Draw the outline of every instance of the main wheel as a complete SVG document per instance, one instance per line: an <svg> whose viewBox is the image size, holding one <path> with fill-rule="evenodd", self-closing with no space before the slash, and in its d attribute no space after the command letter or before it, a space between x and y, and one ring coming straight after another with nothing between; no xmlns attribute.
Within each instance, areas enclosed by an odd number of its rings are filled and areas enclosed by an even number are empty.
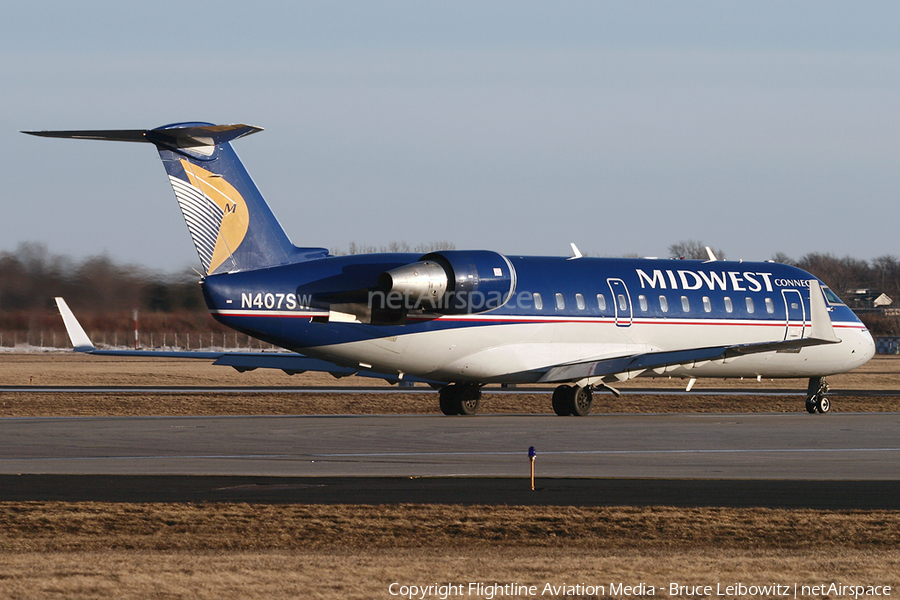
<svg viewBox="0 0 900 600"><path fill-rule="evenodd" d="M439 393L439 403L441 412L445 415L450 416L454 416L459 414L459 404L456 400L452 391L447 392L450 385L441 389Z"/></svg>
<svg viewBox="0 0 900 600"><path fill-rule="evenodd" d="M554 389L552 397L552 406L555 413L559 416L568 416L573 414L573 404L572 400L573 392L573 386L561 385Z"/></svg>
<svg viewBox="0 0 900 600"><path fill-rule="evenodd" d="M830 408L830 402L827 397L823 396L818 398L815 404L815 408L817 413L823 414L829 412Z"/></svg>
<svg viewBox="0 0 900 600"><path fill-rule="evenodd" d="M445 415L451 416L458 415L473 415L477 413L480 406L481 390L478 385L468 384L451 384L441 388L439 395L439 401L441 412Z"/></svg>
<svg viewBox="0 0 900 600"><path fill-rule="evenodd" d="M460 398L458 405L458 414L468 416L477 414L480 406L480 398Z"/></svg>
<svg viewBox="0 0 900 600"><path fill-rule="evenodd" d="M591 412L592 406L592 392L590 388L586 387L575 387L572 394L571 414L575 416L586 416Z"/></svg>
<svg viewBox="0 0 900 600"><path fill-rule="evenodd" d="M813 414L815 414L819 411L817 411L816 402L807 400L806 403L806 409L808 413Z"/></svg>

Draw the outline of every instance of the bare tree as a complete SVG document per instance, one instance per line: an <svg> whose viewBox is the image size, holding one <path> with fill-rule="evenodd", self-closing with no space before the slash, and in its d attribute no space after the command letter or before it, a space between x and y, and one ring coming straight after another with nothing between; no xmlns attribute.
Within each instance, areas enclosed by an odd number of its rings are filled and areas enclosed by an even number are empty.
<svg viewBox="0 0 900 600"><path fill-rule="evenodd" d="M413 248L413 252L423 252L421 253L435 252L445 250L454 250L456 249L455 245L448 241L443 240L427 244L421 243Z"/></svg>
<svg viewBox="0 0 900 600"><path fill-rule="evenodd" d="M872 279L870 267L866 261L849 257L839 258L829 253L810 253L801 258L796 265L800 268L817 276L840 295L844 296L852 293L859 289L869 288Z"/></svg>
<svg viewBox="0 0 900 600"><path fill-rule="evenodd" d="M377 247L373 245L359 244L355 242L351 242L347 251L337 248L331 250L331 254L336 256L379 253L425 253L443 250L454 250L455 246L451 243L447 241L440 241L428 243L419 243L415 247L411 247L406 241L393 241L388 244Z"/></svg>
<svg viewBox="0 0 900 600"><path fill-rule="evenodd" d="M789 265L796 266L796 261L783 252L778 252L773 255L771 260L778 263Z"/></svg>
<svg viewBox="0 0 900 600"><path fill-rule="evenodd" d="M710 258L706 249L707 246L700 241L694 240L686 240L670 245L668 249L670 256L674 258L691 259L698 259L705 260ZM720 249L714 249L715 256L721 260L725 258L724 252Z"/></svg>
<svg viewBox="0 0 900 600"><path fill-rule="evenodd" d="M872 275L877 278L877 287L889 296L895 301L900 301L900 260L896 257L892 255L885 255L871 260L872 271Z"/></svg>

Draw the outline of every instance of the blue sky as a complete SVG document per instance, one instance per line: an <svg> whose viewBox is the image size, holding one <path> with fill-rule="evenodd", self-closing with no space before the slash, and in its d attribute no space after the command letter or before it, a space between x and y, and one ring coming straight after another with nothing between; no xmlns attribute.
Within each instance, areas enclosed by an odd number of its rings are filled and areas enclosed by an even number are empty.
<svg viewBox="0 0 900 600"><path fill-rule="evenodd" d="M510 254L567 254L569 241L588 254L666 256L669 244L696 238L746 261L821 251L867 259L900 252L895 231L900 214L898 165L900 132L900 5L893 2L326 2L222 2L82 3L34 2L20 5L0 23L0 131L5 157L0 163L0 250L14 250L21 241L42 242L56 252L78 257L105 253L115 260L169 270L199 263L156 153L151 146L30 138L17 132L30 129L149 128L176 121L246 122L266 129L234 145L295 244L336 248L365 244L452 242L458 248L487 248Z"/></svg>

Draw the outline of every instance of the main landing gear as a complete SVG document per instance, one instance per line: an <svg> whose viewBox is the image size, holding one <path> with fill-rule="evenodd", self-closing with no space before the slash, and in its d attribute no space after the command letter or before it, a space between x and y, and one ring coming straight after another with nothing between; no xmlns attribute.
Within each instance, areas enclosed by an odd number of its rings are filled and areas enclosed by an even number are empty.
<svg viewBox="0 0 900 600"><path fill-rule="evenodd" d="M830 402L826 396L829 389L828 384L820 377L810 377L807 393L806 406L807 412L811 414L819 413L822 414L827 413L830 409Z"/></svg>
<svg viewBox="0 0 900 600"><path fill-rule="evenodd" d="M582 387L571 385L561 385L554 390L552 398L552 404L554 412L560 416L586 416L591 412L592 404L592 391L590 387Z"/></svg>
<svg viewBox="0 0 900 600"><path fill-rule="evenodd" d="M477 413L480 405L481 393L481 387L477 384L450 384L440 389L439 394L440 408L442 413L449 416L456 415L473 415Z"/></svg>

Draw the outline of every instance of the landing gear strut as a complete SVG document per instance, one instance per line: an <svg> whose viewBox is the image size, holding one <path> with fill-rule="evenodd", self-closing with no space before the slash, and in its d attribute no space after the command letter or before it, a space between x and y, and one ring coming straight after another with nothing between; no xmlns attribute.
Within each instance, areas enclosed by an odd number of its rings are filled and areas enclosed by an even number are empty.
<svg viewBox="0 0 900 600"><path fill-rule="evenodd" d="M577 386L561 385L554 390L552 398L552 404L554 412L560 416L585 416L590 413L592 406L592 391L590 387L581 387Z"/></svg>
<svg viewBox="0 0 900 600"><path fill-rule="evenodd" d="M440 409L443 414L448 416L457 415L473 415L477 413L480 405L481 393L481 387L476 384L450 384L440 389L439 394Z"/></svg>
<svg viewBox="0 0 900 600"><path fill-rule="evenodd" d="M819 413L822 414L827 413L830 409L830 402L826 396L830 388L823 378L819 377L810 377L807 393L806 406L807 412L811 414Z"/></svg>

